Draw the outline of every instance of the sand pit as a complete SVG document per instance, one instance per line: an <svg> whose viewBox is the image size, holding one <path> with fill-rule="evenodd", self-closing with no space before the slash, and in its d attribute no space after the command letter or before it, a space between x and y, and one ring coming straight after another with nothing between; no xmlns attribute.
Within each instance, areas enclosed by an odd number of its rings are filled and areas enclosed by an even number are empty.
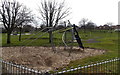
<svg viewBox="0 0 120 75"><path fill-rule="evenodd" d="M68 50L64 50L64 48L62 47L57 48L56 46L56 52L54 53L51 47L26 47L21 50L20 51L20 47L2 47L2 57L5 61L9 61L14 63L23 65L28 67L31 68L39 70L54 70L54 69L68 65L70 61L73 61L79 59L84 58L88 56L92 56L104 54L105 52L105 50L94 49L90 48L85 48L84 52L82 52L79 50L77 50L77 47L74 47L74 50L72 50L70 55L69 57L69 52Z"/></svg>

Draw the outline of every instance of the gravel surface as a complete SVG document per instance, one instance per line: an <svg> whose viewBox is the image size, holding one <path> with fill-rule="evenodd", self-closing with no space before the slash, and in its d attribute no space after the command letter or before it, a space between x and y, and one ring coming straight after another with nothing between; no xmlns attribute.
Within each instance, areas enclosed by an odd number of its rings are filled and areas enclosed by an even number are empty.
<svg viewBox="0 0 120 75"><path fill-rule="evenodd" d="M78 47L74 47L73 50L72 49L69 57L69 51L70 53L69 49L65 50L64 51L64 47L57 47L55 48L56 52L53 51L51 47L2 47L2 57L5 61L9 61L13 63L20 64L28 67L31 68L39 70L53 70L60 67L63 67L69 64L70 61L73 61L79 59L84 58L88 56L92 56L104 54L105 52L105 50L94 49L90 48L85 48L84 51L80 50Z"/></svg>

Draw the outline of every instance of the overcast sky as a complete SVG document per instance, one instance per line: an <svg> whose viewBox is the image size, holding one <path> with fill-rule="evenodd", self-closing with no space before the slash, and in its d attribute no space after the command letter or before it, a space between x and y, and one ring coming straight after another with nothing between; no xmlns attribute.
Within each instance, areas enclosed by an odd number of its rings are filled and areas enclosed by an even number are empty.
<svg viewBox="0 0 120 75"><path fill-rule="evenodd" d="M118 4L119 0L66 0L66 4L67 6L72 8L71 11L72 12L70 16L66 18L66 20L70 20L72 24L78 24L79 21L83 18L87 18L98 25L103 25L108 22L113 22L114 24L118 24ZM32 10L33 10L34 14L35 12L37 16L38 12L37 14L38 5L39 5L41 0L17 0L21 3L22 3Z"/></svg>

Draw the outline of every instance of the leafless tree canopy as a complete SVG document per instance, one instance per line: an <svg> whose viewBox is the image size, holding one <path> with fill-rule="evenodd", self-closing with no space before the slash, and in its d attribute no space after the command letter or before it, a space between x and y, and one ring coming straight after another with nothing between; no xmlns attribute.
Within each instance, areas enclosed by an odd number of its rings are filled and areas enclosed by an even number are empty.
<svg viewBox="0 0 120 75"><path fill-rule="evenodd" d="M113 22L108 22L107 25L112 26L113 24Z"/></svg>
<svg viewBox="0 0 120 75"><path fill-rule="evenodd" d="M42 1L41 2L41 6L39 7L39 11L41 15L41 18L40 19L45 23L47 27L53 27L54 26L55 27L61 19L65 18L66 17L70 14L70 10L69 12L70 8L65 8L65 1L64 1L61 3L55 2L57 1L53 0L55 1L51 0L48 1L44 0Z"/></svg>
<svg viewBox="0 0 120 75"><path fill-rule="evenodd" d="M14 29L18 26L22 25L22 23L26 22L31 21L31 17L30 13L32 12L28 11L28 9L24 6L23 8L23 5L22 5L18 2L14 0L11 2L8 0L3 0L5 1L1 2L0 13L0 21L2 22L4 26L7 31L7 36L8 34L7 39L7 43L10 43L10 35Z"/></svg>
<svg viewBox="0 0 120 75"><path fill-rule="evenodd" d="M79 23L80 26L85 26L87 24L88 20L87 18L82 18L80 22Z"/></svg>
<svg viewBox="0 0 120 75"><path fill-rule="evenodd" d="M65 8L65 1L64 1L61 3L59 3L54 0L43 0L43 2L42 0L39 8L39 11L41 15L40 19L42 20L47 27L56 27L58 25L59 21L63 19L69 15L70 13L69 9L71 8ZM49 31L49 43L52 43L53 42L52 39L53 38L52 31Z"/></svg>
<svg viewBox="0 0 120 75"><path fill-rule="evenodd" d="M8 30L10 29L12 32L12 29L16 27L16 23L15 25L16 22L14 21L17 21L19 17L18 18L19 14L18 15L19 11L19 8L20 10L21 6L18 2L14 1L16 2L11 2L4 0L6 1L2 2L2 5L0 11L1 16L1 20L3 23L5 28Z"/></svg>

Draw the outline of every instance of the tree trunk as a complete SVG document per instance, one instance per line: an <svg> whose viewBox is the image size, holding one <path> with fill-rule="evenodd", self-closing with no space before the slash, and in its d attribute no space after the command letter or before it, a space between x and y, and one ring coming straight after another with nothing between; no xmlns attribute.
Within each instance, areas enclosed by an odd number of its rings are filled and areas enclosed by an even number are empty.
<svg viewBox="0 0 120 75"><path fill-rule="evenodd" d="M49 43L52 43L54 41L52 40L53 34L52 36L52 31L50 31L49 34Z"/></svg>
<svg viewBox="0 0 120 75"><path fill-rule="evenodd" d="M10 44L11 42L10 37L11 39L11 32L8 31L7 34L7 44Z"/></svg>
<svg viewBox="0 0 120 75"><path fill-rule="evenodd" d="M21 36L22 28L20 26L20 30L19 41L21 41Z"/></svg>
<svg viewBox="0 0 120 75"><path fill-rule="evenodd" d="M86 26L84 24L84 33L86 33Z"/></svg>

